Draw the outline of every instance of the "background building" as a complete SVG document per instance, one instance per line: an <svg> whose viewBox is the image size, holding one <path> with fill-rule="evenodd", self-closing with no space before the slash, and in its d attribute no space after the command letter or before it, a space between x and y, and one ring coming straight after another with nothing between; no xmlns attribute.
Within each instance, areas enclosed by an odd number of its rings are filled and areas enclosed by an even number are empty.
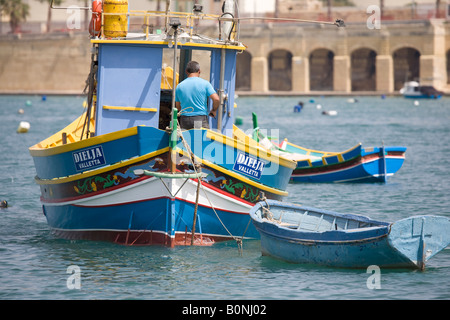
<svg viewBox="0 0 450 320"><path fill-rule="evenodd" d="M406 80L418 80L423 84L435 86L439 90L450 92L450 27L447 18L448 2L441 0L438 9L435 2L422 0L409 1L403 0L396 1L385 0L379 28L370 27L368 23L374 12L367 13L367 7L373 4L374 0L352 0L354 6L327 6L327 1L315 0L240 0L240 17L264 17L264 19L242 21L241 26L241 41L248 46L247 50L238 55L236 90L253 94L307 94L396 93ZM52 10L50 32L47 32L48 2L42 3L36 0L21 0L30 4L30 14L17 34L11 34L7 16L3 15L0 33L0 93L34 92L61 93L80 93L84 87L90 60L90 44L87 40L87 28L90 17L87 11L80 11L81 29L69 29L67 23L70 13L66 9ZM327 21L344 18L347 28L340 28L269 19L276 16L280 18L296 18ZM148 10L165 9L165 0L129 0L131 10ZM222 1L210 0L197 0L207 13L221 14ZM196 0L172 0L172 11L189 11ZM130 23L130 29L137 32L141 31L145 22L134 18ZM67 0L60 5L65 8L71 5L86 6L85 0ZM217 34L211 26L202 31ZM153 21L154 29L162 28L157 21Z"/></svg>

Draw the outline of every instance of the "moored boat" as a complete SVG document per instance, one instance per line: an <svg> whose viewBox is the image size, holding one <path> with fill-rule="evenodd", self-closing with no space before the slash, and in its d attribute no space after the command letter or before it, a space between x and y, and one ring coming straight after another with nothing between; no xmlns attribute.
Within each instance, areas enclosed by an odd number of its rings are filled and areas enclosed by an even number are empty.
<svg viewBox="0 0 450 320"><path fill-rule="evenodd" d="M297 161L297 165L291 176L291 182L387 182L388 178L392 177L403 165L405 158L406 147L400 146L387 146L363 148L360 143L350 149L340 152L330 152L313 150L301 147L286 141L281 144L281 149L291 154L283 154L283 156L291 159Z"/></svg>
<svg viewBox="0 0 450 320"><path fill-rule="evenodd" d="M249 212L253 222L261 236L261 254L294 263L315 264L333 267L358 268L366 268L372 265L385 268L413 268L424 269L426 262L436 254L449 245L450 241L450 221L449 217L428 215L408 217L393 223L377 221L361 215L345 214L271 200L258 202Z"/></svg>
<svg viewBox="0 0 450 320"><path fill-rule="evenodd" d="M417 81L407 81L409 82L405 82L404 86L401 88L399 92L406 98L417 98L439 99L445 94L441 91L437 90L432 86L424 86L420 85Z"/></svg>
<svg viewBox="0 0 450 320"><path fill-rule="evenodd" d="M295 183L332 183L355 182L387 182L388 178L392 177L403 165L405 158L406 147L400 146L384 146L378 147L362 148L361 143L347 150L340 152L333 152L321 151L304 148L289 142L285 139L280 145L262 136L259 140L260 144L285 158L296 161L296 167L293 172L291 177L290 182Z"/></svg>
<svg viewBox="0 0 450 320"><path fill-rule="evenodd" d="M237 40L229 18L201 13L198 8L191 13L137 12L130 10L126 1L108 11L105 5L118 2L105 1L102 12L95 14L94 21L106 21L100 28L92 27L92 51L90 72L88 78L88 105L86 111L65 128L30 148L37 174L35 180L40 187L43 212L52 231L59 237L74 239L105 240L128 245L160 244L170 246L190 244L207 245L224 240L260 237L250 222L248 211L259 199L261 191L266 197L279 200L287 195L286 188L295 163L241 137L243 133L234 126L234 94L236 67L236 54L246 48ZM181 130L178 125L178 114L174 104L173 88L183 80L185 66L194 53L207 53L210 70L209 79L221 98L217 118L209 118L209 128ZM192 28L198 21L209 20L220 22L222 33L228 27L227 37L221 35L215 39L194 34ZM129 34L125 21L129 15L140 16L146 21L144 34ZM167 32L151 34L149 20L165 18ZM163 62L168 51L172 53L174 64L172 69L166 68ZM119 23L105 20L119 16Z"/></svg>
<svg viewBox="0 0 450 320"><path fill-rule="evenodd" d="M259 128L256 114L253 112L253 140L257 140L260 145L285 158L290 159L296 162L296 167L293 172L290 181L294 183L298 182L329 183L334 182L338 183L343 182L385 182L401 168L405 159L405 153L407 148L402 146L386 146L366 148L362 148L361 143L347 150L340 152L331 152L308 149L289 142L285 139L280 143L273 137L269 138L264 135Z"/></svg>

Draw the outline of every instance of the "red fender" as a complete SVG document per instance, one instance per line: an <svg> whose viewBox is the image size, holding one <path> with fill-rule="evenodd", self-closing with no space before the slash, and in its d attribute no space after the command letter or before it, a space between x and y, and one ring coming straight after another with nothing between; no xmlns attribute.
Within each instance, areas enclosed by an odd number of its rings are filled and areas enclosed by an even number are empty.
<svg viewBox="0 0 450 320"><path fill-rule="evenodd" d="M102 0L94 0L92 3L92 15L91 20L89 26L89 32L91 36L97 36L100 34L101 26L102 5Z"/></svg>

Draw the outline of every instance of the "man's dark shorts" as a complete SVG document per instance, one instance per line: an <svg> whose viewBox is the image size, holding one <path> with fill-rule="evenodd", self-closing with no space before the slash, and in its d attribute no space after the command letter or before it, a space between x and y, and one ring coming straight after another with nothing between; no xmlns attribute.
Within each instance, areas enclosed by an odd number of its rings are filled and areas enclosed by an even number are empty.
<svg viewBox="0 0 450 320"><path fill-rule="evenodd" d="M180 124L181 128L186 130L194 128L209 128L208 116L180 116Z"/></svg>

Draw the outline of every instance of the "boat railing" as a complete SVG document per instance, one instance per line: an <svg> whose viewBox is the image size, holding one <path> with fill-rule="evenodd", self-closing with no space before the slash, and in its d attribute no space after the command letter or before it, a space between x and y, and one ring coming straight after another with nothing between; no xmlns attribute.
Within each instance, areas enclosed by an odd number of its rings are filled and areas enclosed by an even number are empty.
<svg viewBox="0 0 450 320"><path fill-rule="evenodd" d="M348 232L362 230L367 230L371 228L375 228L383 226L374 221L366 220L368 218L361 216L360 220L355 218L356 216L352 218L345 216L338 216L335 214L320 210L315 210L305 207L298 209L294 212L283 210L284 209L279 210L275 207L271 209L261 205L260 218L285 228L308 232L342 231L343 230Z"/></svg>
<svg viewBox="0 0 450 320"><path fill-rule="evenodd" d="M164 20L164 25L162 25L164 33L170 30L170 23L178 20L180 23L180 27L191 37L197 33L199 25L201 21L208 21L217 22L218 26L218 39L223 41L230 42L238 41L238 35L236 30L238 30L239 19L223 16L227 14L220 15L208 14L193 12L174 12L156 11L134 10L129 10L129 12L116 12L112 13L103 11L101 17L101 30L98 38L103 39L107 38L105 35L105 17L110 16L126 16L128 21L132 17L138 17L142 18L142 27L143 27L146 40L148 40L154 26L158 26L158 23L154 24L149 23L152 19L156 21L162 17ZM222 33L223 26L226 22L233 24L232 29L227 40Z"/></svg>
<svg viewBox="0 0 450 320"><path fill-rule="evenodd" d="M148 40L153 27L161 28L161 32L168 33L170 30L170 25L173 20L179 20L181 28L188 31L190 37L197 33L200 21L207 21L216 22L218 27L218 40L224 42L233 44L239 41L239 21L242 20L232 14L234 13L226 12L220 15L214 14L206 14L202 12L202 6L195 4L191 12L173 12L168 9L164 11L136 10L128 9L128 2L123 2L126 4L127 12L105 12L103 4L101 7L101 12L96 12L92 6L88 7L83 7L77 6L78 10L86 10L91 12L93 18L101 13L101 24L99 33L92 38L102 39L113 38L105 36L105 16L126 16L126 23L115 24L115 27L125 26L124 30L119 31L127 31L131 17L142 17L142 27L144 31L146 40ZM50 9L72 9L76 6L62 7L56 7L53 0L51 0ZM164 20L164 24L158 23L162 17ZM151 19L155 19L155 24L150 23ZM126 37L113 37L116 39L123 39ZM228 24L228 28L224 28L224 24ZM227 33L223 33L224 29L228 29Z"/></svg>
<svg viewBox="0 0 450 320"><path fill-rule="evenodd" d="M171 12L169 8L164 11L134 10L128 10L128 1L124 1L124 9L117 10L116 12L105 12L104 5L97 5L93 8L94 2L91 7L76 7L80 10L84 10L91 11L93 24L100 13L101 17L101 24L99 29L97 24L92 37L98 39L115 39L122 40L127 36L121 36L113 37L105 35L105 17L118 16L123 16L127 18L118 23L114 23L115 27L123 28L123 33L127 34L130 23L131 17L142 17L142 24L141 26L144 31L145 39L149 40L151 32L154 27L162 27L159 32L170 35L171 26L174 20L178 21L180 26L184 31L188 30L187 34L192 40L192 36L197 34L200 21L208 21L217 22L218 28L218 41L227 44L235 44L239 42L240 21L254 21L258 20L265 21L287 21L325 25L333 25L339 27L345 27L345 23L341 18L334 21L318 21L299 19L280 18L272 17L248 17L240 18L237 6L236 9L236 16L233 8L224 9L234 12L226 11L220 15L214 14L206 14L202 12L203 7L195 3L191 12ZM77 6L63 7L54 7L54 0L51 0L50 9L72 9ZM164 24L160 25L160 18L164 18ZM156 20L155 24L149 23L152 18Z"/></svg>

